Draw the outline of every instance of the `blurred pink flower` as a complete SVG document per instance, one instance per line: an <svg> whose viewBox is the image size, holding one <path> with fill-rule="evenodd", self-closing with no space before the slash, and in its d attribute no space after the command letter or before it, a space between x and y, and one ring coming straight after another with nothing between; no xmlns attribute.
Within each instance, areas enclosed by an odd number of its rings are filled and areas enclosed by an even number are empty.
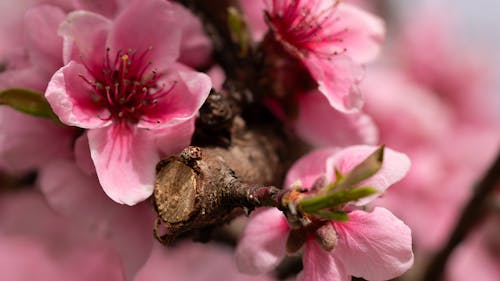
<svg viewBox="0 0 500 281"><path fill-rule="evenodd" d="M500 129L497 91L495 87L495 72L490 60L493 55L490 53L497 51L483 45L479 42L474 42L467 46L463 40L471 40L462 36L457 31L458 22L456 17L459 15L450 12L445 14L436 10L420 8L413 12L413 17L405 22L399 40L395 42L396 51L403 66L409 77L418 83L428 88L454 110L457 118L461 121L483 125L487 123L494 125L496 130Z"/></svg>
<svg viewBox="0 0 500 281"><path fill-rule="evenodd" d="M408 224L412 228L415 247L421 253L430 253L439 248L448 236L465 201L471 194L473 185L490 163L500 145L500 135L489 124L469 123L462 118L464 112L457 109L455 104L439 97L433 90L422 84L417 84L407 73L390 66L379 66L375 68L368 68L366 78L361 84L361 89L365 95L366 105L363 110L372 117L380 131L380 141L407 153L412 160L413 168L405 179L398 183L392 191L379 199L377 203L389 209Z"/></svg>
<svg viewBox="0 0 500 281"><path fill-rule="evenodd" d="M327 99L318 91L314 91L297 96L297 100L299 108L297 118L292 121L290 121L298 136L312 145L320 147L331 146L336 146L341 147L358 144L376 144L378 140L378 129L370 116L362 112L346 113L340 112L329 106Z"/></svg>
<svg viewBox="0 0 500 281"><path fill-rule="evenodd" d="M181 242L172 247L165 247L158 243L156 243L148 260L132 281L161 281L165 280L180 281L216 281L220 280L241 281L268 281L275 280L270 277L264 276L255 277L239 273L235 267L232 257L232 251L228 248L214 244L203 244L188 242ZM168 274L168 278L164 277Z"/></svg>
<svg viewBox="0 0 500 281"><path fill-rule="evenodd" d="M151 228L154 221L154 214L149 204L139 204L132 207L115 204L99 187L99 183L95 174L89 175L81 171L71 159L65 160L55 160L44 166L39 172L38 185L45 196L50 207L66 218L74 222L67 228L73 228L86 235L104 243L117 254L119 261L128 280L132 278L145 262L150 253L152 247L155 242L151 233Z"/></svg>
<svg viewBox="0 0 500 281"><path fill-rule="evenodd" d="M399 276L409 269L413 263L410 228L384 208L376 208L369 212L354 208L363 205L375 198L371 196L354 202L348 209L349 220L345 222L335 221L327 222L332 226L337 238L334 248L329 251L322 248L312 233L309 233L304 249L303 261L304 269L301 275L301 280L350 280L352 275L370 280L386 280ZM236 251L237 266L244 272L255 274L268 271L275 267L286 253L286 242L290 229L284 215L278 209L263 209L252 214ZM335 180L334 167L342 173L348 172L374 151L377 147L369 146L352 146L343 150L329 149L316 151L299 160L291 169L287 176L285 185L300 181L303 187L310 188L319 177L325 175L328 183ZM386 149L383 165L380 171L372 177L360 183L360 186L370 186L382 192L405 175L410 165L409 159L403 154Z"/></svg>
<svg viewBox="0 0 500 281"><path fill-rule="evenodd" d="M61 280L73 280L78 281L93 280L120 281L124 280L120 260L113 250L101 240L97 239L87 233L81 231L78 226L54 213L46 204L42 196L34 191L23 191L18 193L4 194L0 197L0 279L21 281L36 280L46 281Z"/></svg>
<svg viewBox="0 0 500 281"><path fill-rule="evenodd" d="M350 112L358 110L362 104L361 96L356 87L363 75L360 64L365 63L373 59L379 51L380 44L384 36L384 24L380 19L355 7L336 0L321 1L317 0L305 0L299 1L283 0L267 1L266 20L272 31L275 39L281 43L287 52L301 61L306 67L313 78L318 84L319 91L323 93L332 107L343 112Z"/></svg>
<svg viewBox="0 0 500 281"><path fill-rule="evenodd" d="M178 16L170 2L157 0L133 1L112 20L91 12L81 11L70 13L59 29L64 38L64 58L67 64L56 72L50 82L45 95L60 119L68 125L89 129L87 133L92 157L101 185L106 193L116 202L133 205L150 196L153 188L154 168L160 157L156 143L162 139L172 137L176 132L168 128L192 118L208 95L211 85L209 77L204 74L191 71L176 71L172 69L179 52L181 33L175 26Z"/></svg>

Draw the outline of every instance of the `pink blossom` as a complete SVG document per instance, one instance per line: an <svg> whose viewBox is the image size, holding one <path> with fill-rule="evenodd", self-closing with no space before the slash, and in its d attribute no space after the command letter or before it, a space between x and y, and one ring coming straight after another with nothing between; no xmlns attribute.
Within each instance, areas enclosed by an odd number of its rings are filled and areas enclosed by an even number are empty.
<svg viewBox="0 0 500 281"><path fill-rule="evenodd" d="M154 242L151 230L154 219L154 215L150 205L145 203L131 207L115 204L99 187L99 183L95 174L89 175L81 171L71 159L56 160L46 165L39 171L38 184L51 208L67 219L71 219L74 223L68 226L96 240L103 241L117 256L126 277L130 280L141 267L148 257ZM87 154L89 153L87 145Z"/></svg>
<svg viewBox="0 0 500 281"><path fill-rule="evenodd" d="M486 124L468 124L459 117L455 105L440 98L430 89L424 85L418 84L403 72L393 67L380 66L376 68L367 68L367 78L362 82L361 87L367 102L363 110L371 116L379 128L381 141L392 147L405 151L410 157L414 165L408 175L387 195L379 199L377 203L389 209L408 224L412 228L415 247L421 253L429 253L438 249L447 238L465 201L470 196L474 182L485 170L497 151L500 139L498 133Z"/></svg>
<svg viewBox="0 0 500 281"><path fill-rule="evenodd" d="M318 147L327 146L345 146L359 144L375 144L378 140L378 129L370 116L362 112L346 113L342 113L329 106L328 102L324 96L316 90L312 92L303 94L297 97L299 111L296 119L291 122L294 129L298 136L309 143Z"/></svg>
<svg viewBox="0 0 500 281"><path fill-rule="evenodd" d="M267 1L267 21L277 41L281 42L285 49L304 64L313 78L317 82L319 91L323 93L332 107L343 112L350 112L358 110L362 104L361 96L356 86L360 81L363 74L360 64L365 63L373 59L378 52L380 43L384 35L384 25L380 19L353 6L348 5L336 0L321 1L317 0L302 0L297 1L285 0Z"/></svg>
<svg viewBox="0 0 500 281"><path fill-rule="evenodd" d="M33 190L1 195L0 200L0 280L40 280L44 281L61 280L99 280L120 281L124 280L119 258L113 250L101 240L95 239L87 233L83 232L75 225L53 212L46 204L43 197Z"/></svg>
<svg viewBox="0 0 500 281"><path fill-rule="evenodd" d="M265 276L254 277L239 273L234 266L230 249L214 244L203 244L188 242L181 242L172 247L165 247L157 243L154 247L149 259L135 277L133 281L160 281L164 280L181 281L215 281L220 280L243 281L269 281L273 280L271 277Z"/></svg>
<svg viewBox="0 0 500 281"><path fill-rule="evenodd" d="M160 156L157 144L162 139L175 137L170 127L193 118L208 94L211 86L210 79L204 74L191 71L174 71L173 64L179 53L181 34L176 27L177 16L170 2L155 0L141 1L137 0L132 2L112 20L91 12L81 11L70 13L61 26L59 32L64 38L64 58L67 64L56 72L52 78L45 94L52 107L61 120L68 125L89 129L87 133L91 154L101 185L108 196L117 202L132 205L150 196L153 188L154 168Z"/></svg>
<svg viewBox="0 0 500 281"><path fill-rule="evenodd" d="M345 222L331 221L326 223L332 226L337 238L334 248L327 251L315 240L313 233L308 233L303 252L303 261L304 269L300 276L301 280L350 280L352 275L370 280L386 280L399 276L411 267L413 260L410 229L405 224L384 208L376 207L370 213L354 208L348 212L349 220ZM291 230L284 215L276 209L266 209L253 212L236 251L237 266L244 272L255 274L268 271L278 264L287 251L286 246L287 237ZM329 149L313 152L294 165L287 176L286 185L300 180L305 188L310 187L316 179L324 175L328 181L335 181L334 167L342 173L347 172L362 161L377 148L370 146L353 146L342 150ZM409 159L403 154L387 149L381 170L371 178L361 182L359 186L371 186L382 192L392 184L398 181L406 174L410 164ZM355 202L356 205L364 205L375 198L370 197Z"/></svg>

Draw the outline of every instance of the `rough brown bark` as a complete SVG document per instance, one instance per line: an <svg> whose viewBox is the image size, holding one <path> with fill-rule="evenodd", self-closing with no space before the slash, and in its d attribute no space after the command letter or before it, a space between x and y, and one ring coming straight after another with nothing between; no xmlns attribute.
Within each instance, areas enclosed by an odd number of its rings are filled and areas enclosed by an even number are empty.
<svg viewBox="0 0 500 281"><path fill-rule="evenodd" d="M221 147L188 147L178 156L171 157L159 163L157 169L157 176L154 193L154 201L159 217L169 231L161 240L166 243L181 233L226 222L237 214L241 214L235 210L241 207L251 208L260 205L272 205L279 200L279 189L271 186L279 184L282 178L286 160L282 152L285 147L285 143L281 141L273 134L265 130L241 130L234 134L231 143L227 148ZM242 122L237 118L235 123ZM270 202L260 202L266 199Z"/></svg>

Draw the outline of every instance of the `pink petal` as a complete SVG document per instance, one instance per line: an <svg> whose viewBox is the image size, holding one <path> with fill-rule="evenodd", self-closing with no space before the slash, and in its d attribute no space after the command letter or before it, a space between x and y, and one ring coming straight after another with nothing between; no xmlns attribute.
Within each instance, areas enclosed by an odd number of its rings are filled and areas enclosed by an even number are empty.
<svg viewBox="0 0 500 281"><path fill-rule="evenodd" d="M153 242L151 231L151 225L153 225L153 213L149 204L142 204L132 207L119 205L112 201L103 191L96 176L85 174L71 161L53 161L42 168L39 175L38 183L52 209L78 223L79 227L97 239L103 240L120 255L125 272L128 277L132 276L142 265L149 255Z"/></svg>
<svg viewBox="0 0 500 281"><path fill-rule="evenodd" d="M180 55L178 62L182 63L195 68L203 67L207 65L211 58L212 48L212 43L205 33L202 25L200 19L191 13L190 11L179 4L172 2L172 7L175 11L175 13L180 21L176 23L182 28L182 34L180 50Z"/></svg>
<svg viewBox="0 0 500 281"><path fill-rule="evenodd" d="M108 116L107 110L101 107L98 102L92 100L93 89L78 75L82 75L88 78L92 77L87 71L84 66L78 63L72 61L57 71L51 79L47 88L45 95L52 108L62 122L68 125L84 128L97 128L106 126L110 124L111 120L104 120L98 116Z"/></svg>
<svg viewBox="0 0 500 281"><path fill-rule="evenodd" d="M327 159L338 152L340 148L324 148L322 149L318 149L303 156L297 161L294 164L289 170L286 177L285 183L285 187L288 188L297 181L300 181L303 187L307 188L312 186L317 179L321 176L325 174L326 170L326 163Z"/></svg>
<svg viewBox="0 0 500 281"><path fill-rule="evenodd" d="M231 249L212 243L205 244L182 241L180 243L176 243L175 247L166 247L156 242L151 255L146 263L133 280L136 281L165 281L169 280L176 281L213 281L217 280L240 281L268 281L275 280L267 276L250 276L238 272L234 266ZM194 271L192 265L197 265ZM164 277L168 275L167 279Z"/></svg>
<svg viewBox="0 0 500 281"><path fill-rule="evenodd" d="M247 23L251 30L253 39L256 41L261 41L268 29L268 27L265 22L264 17L265 1L245 0L241 0L240 5L245 16Z"/></svg>
<svg viewBox="0 0 500 281"><path fill-rule="evenodd" d="M192 118L198 111L208 96L212 85L209 77L203 73L192 71L180 71L169 75L166 87L176 81L172 90L164 97L158 100L158 104L153 108L147 112L148 122L141 121L136 125L140 128L146 128L151 129L168 127Z"/></svg>
<svg viewBox="0 0 500 281"><path fill-rule="evenodd" d="M102 240L94 239L92 232L82 231L78 224L64 218L55 213L46 203L45 199L33 189L20 192L2 194L0 204L0 280L7 280L76 280L123 280L122 270L120 260L114 251ZM36 220L31 219L33 214L36 214ZM30 223L19 223L25 221L30 221Z"/></svg>
<svg viewBox="0 0 500 281"><path fill-rule="evenodd" d="M153 138L145 131L127 127L110 126L105 128L89 130L88 135L91 154L99 179L100 184L107 195L116 202L129 205L134 205L148 198L152 193L155 174L155 166L160 159L155 147Z"/></svg>
<svg viewBox="0 0 500 281"><path fill-rule="evenodd" d="M339 46L346 49L346 55L350 57L357 63L366 63L374 59L380 51L381 45L385 35L385 29L383 21L374 15L366 12L352 5L346 4L342 4L337 7L336 16L340 19L329 26L325 26L325 30L324 33L335 34L343 31L343 29L348 29L341 37L342 41L335 43Z"/></svg>
<svg viewBox="0 0 500 281"><path fill-rule="evenodd" d="M313 239L309 239L306 244L303 257L303 272L298 280L303 281L329 281L333 280L338 281L350 281L351 279L349 275L337 257L330 252L328 252L321 248L317 241ZM340 260L342 260L341 256Z"/></svg>
<svg viewBox="0 0 500 281"><path fill-rule="evenodd" d="M88 138L86 133L84 133L79 137L77 138L74 144L74 156L76 164L84 174L89 175L95 175L96 173L95 169L90 153Z"/></svg>
<svg viewBox="0 0 500 281"><path fill-rule="evenodd" d="M287 221L282 212L273 208L257 209L252 213L236 249L236 265L241 272L252 274L257 274L271 271L274 267L278 265L281 260L286 254L286 241L289 230Z"/></svg>
<svg viewBox="0 0 500 281"><path fill-rule="evenodd" d="M42 92L47 88L47 82L50 78L53 73L45 73L45 71L40 71L39 67L35 66L27 66L27 67L11 69L5 70L4 72L0 72L0 89L17 88L21 87L24 88L31 89Z"/></svg>
<svg viewBox="0 0 500 281"><path fill-rule="evenodd" d="M63 55L64 63L67 64L72 60L79 61L83 60L88 65L90 69L95 69L95 66L102 65L102 60L105 54L107 35L111 26L111 21L101 15L86 11L76 11L69 14L65 20L61 24L59 28L59 34L64 37Z"/></svg>
<svg viewBox="0 0 500 281"><path fill-rule="evenodd" d="M26 172L37 169L56 159L67 159L71 158L71 148L73 137L76 132L71 128L59 126L50 120L31 116L14 110L8 107L0 106L0 166L4 167L5 171L12 172Z"/></svg>
<svg viewBox="0 0 500 281"><path fill-rule="evenodd" d="M403 178L410 168L410 159L404 154L385 147L383 163L381 169L373 176L357 184L357 186L368 186L377 189L381 194L390 186ZM327 160L326 174L332 182L335 178L335 168L342 173L347 173L364 160L378 148L376 146L362 145L351 146L334 155ZM365 205L380 195L379 193L371 196L360 199L355 204L359 206Z"/></svg>
<svg viewBox="0 0 500 281"><path fill-rule="evenodd" d="M362 98L356 86L363 76L363 72L361 68L352 61L349 57L340 55L328 60L319 58L312 54L303 60L305 65L314 79L319 85L318 89L327 98L330 105L334 108L342 112L357 112L363 103Z"/></svg>
<svg viewBox="0 0 500 281"><path fill-rule="evenodd" d="M184 122L168 127L151 131L152 135L154 136L156 145L160 151L164 156L169 156L175 154L179 152L186 147L191 143L191 139L195 128L195 118L192 118Z"/></svg>
<svg viewBox="0 0 500 281"><path fill-rule="evenodd" d="M31 63L45 69L48 73L56 71L62 64L62 40L57 34L57 30L66 15L65 15L64 11L57 7L46 5L39 5L27 11L25 15L24 22L25 33L26 35L25 40L29 54Z"/></svg>
<svg viewBox="0 0 500 281"><path fill-rule="evenodd" d="M99 1L91 0L73 0L75 10L85 10L100 14L109 18L110 18L115 15L118 9L118 4L116 0Z"/></svg>
<svg viewBox="0 0 500 281"><path fill-rule="evenodd" d="M378 139L378 130L370 116L362 113L357 113L345 114L338 111L331 107L325 97L318 92L309 92L298 97L299 109L299 115L293 124L299 136L308 142L316 146L345 146L357 144L375 144Z"/></svg>
<svg viewBox="0 0 500 281"><path fill-rule="evenodd" d="M181 31L178 27L177 23L183 21L175 11L173 4L168 1L156 0L133 0L127 6L116 18L113 24L107 43L111 50L111 54L115 53L119 50L134 50L141 54L151 48L150 54L148 59L152 64L151 69L157 68L161 70L172 63L178 58L181 39Z"/></svg>
<svg viewBox="0 0 500 281"><path fill-rule="evenodd" d="M338 244L334 250L334 254L341 259L342 263L350 275L376 281L388 280L400 276L410 268L413 264L413 257L411 235L411 229L386 209L378 207L371 212L359 211L354 211L349 214L349 221L334 223L338 236Z"/></svg>
<svg viewBox="0 0 500 281"><path fill-rule="evenodd" d="M214 65L207 71L207 75L211 78L212 84L212 88L215 90L220 92L222 89L223 84L226 79L226 76L224 71L222 67L218 65Z"/></svg>

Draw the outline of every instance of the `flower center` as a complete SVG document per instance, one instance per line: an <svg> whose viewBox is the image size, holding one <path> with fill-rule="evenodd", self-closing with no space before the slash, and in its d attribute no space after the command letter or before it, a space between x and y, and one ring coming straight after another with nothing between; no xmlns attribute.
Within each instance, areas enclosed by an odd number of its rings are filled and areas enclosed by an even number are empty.
<svg viewBox="0 0 500 281"><path fill-rule="evenodd" d="M336 25L339 21L339 17L335 15L336 8L342 1L336 1L330 6L321 7L321 0L313 1L303 4L301 0L290 1L284 0L273 0L272 13L267 13L266 19L277 39L294 55L301 57L306 56L311 53L324 57L329 57L337 55L346 51L344 48L337 48L331 47L343 41L342 36L347 30L346 28L333 33L326 32L324 27L328 27L327 30L331 29L332 25Z"/></svg>
<svg viewBox="0 0 500 281"><path fill-rule="evenodd" d="M83 64L87 70L93 77L93 81L81 74L79 75L86 83L92 87L91 97L92 101L107 109L109 114L105 116L97 116L104 120L112 120L121 124L134 124L142 120L143 121L154 123L159 123L159 120L153 120L148 118L146 113L157 105L159 100L167 95L175 86L176 82L173 82L167 89L166 85L159 85L159 79L165 75L155 69L149 70L152 63L147 60L152 47L150 47L139 54L134 50L129 49L125 52L119 50L116 54L113 60L111 60L109 47L106 50L106 54L101 64L94 67Z"/></svg>

